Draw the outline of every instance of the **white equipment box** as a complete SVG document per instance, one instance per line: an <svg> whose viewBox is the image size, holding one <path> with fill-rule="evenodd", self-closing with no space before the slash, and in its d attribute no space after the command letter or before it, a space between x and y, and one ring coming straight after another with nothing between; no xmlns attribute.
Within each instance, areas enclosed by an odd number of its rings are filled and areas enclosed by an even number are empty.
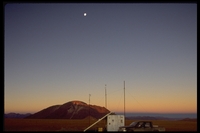
<svg viewBox="0 0 200 133"><path fill-rule="evenodd" d="M124 122L125 124L124 119L124 115L108 115L107 118L107 131L118 131L118 130L120 126L124 126Z"/></svg>

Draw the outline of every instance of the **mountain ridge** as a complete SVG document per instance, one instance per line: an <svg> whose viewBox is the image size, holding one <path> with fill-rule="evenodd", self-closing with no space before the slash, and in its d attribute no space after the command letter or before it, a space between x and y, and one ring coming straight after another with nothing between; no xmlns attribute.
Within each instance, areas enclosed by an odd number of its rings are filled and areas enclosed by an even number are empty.
<svg viewBox="0 0 200 133"><path fill-rule="evenodd" d="M4 118L24 118L31 115L31 113L28 113L24 114L11 112L11 113L4 114Z"/></svg>
<svg viewBox="0 0 200 133"><path fill-rule="evenodd" d="M89 116L93 117L97 119L98 119L110 112L109 110L104 107L99 106L95 105L89 105L81 101L75 100L74 101L70 101L61 105L56 105L50 106L44 109L29 116L28 116L24 118L39 119L83 119Z"/></svg>

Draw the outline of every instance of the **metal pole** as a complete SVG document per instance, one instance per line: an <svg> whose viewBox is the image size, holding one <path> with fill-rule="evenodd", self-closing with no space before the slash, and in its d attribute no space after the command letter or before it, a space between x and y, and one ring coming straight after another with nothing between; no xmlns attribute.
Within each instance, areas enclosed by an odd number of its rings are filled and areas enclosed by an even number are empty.
<svg viewBox="0 0 200 133"><path fill-rule="evenodd" d="M89 94L89 126L90 124L90 98L91 94Z"/></svg>
<svg viewBox="0 0 200 133"><path fill-rule="evenodd" d="M99 119L91 125L84 130L83 132L84 132L99 122L112 113L113 112L110 112L104 116L103 117Z"/></svg>
<svg viewBox="0 0 200 133"><path fill-rule="evenodd" d="M89 106L90 104L90 98L91 94L89 94Z"/></svg>
<svg viewBox="0 0 200 133"><path fill-rule="evenodd" d="M106 87L106 83L105 85L105 106L107 109L107 96Z"/></svg>
<svg viewBox="0 0 200 133"><path fill-rule="evenodd" d="M105 107L107 110L107 97L106 84L105 85ZM104 129L106 132L107 128L106 125L107 127L106 123L106 119L105 118L104 125Z"/></svg>
<svg viewBox="0 0 200 133"><path fill-rule="evenodd" d="M124 82L124 119L125 117L125 80Z"/></svg>

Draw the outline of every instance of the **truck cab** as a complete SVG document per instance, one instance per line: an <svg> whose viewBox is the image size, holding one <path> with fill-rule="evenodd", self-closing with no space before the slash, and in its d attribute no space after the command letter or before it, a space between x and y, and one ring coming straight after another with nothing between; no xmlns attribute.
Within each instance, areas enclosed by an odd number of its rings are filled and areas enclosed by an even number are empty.
<svg viewBox="0 0 200 133"><path fill-rule="evenodd" d="M120 129L118 131L126 132L141 131L146 131L144 132L153 131L165 131L165 128L156 126L153 125L151 121L134 121L136 122L132 122L130 125L126 126L122 126L118 128Z"/></svg>

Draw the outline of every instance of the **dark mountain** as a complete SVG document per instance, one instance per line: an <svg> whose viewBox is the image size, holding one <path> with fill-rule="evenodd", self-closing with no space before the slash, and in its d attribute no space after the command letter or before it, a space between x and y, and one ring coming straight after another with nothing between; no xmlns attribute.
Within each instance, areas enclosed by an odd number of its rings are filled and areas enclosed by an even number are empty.
<svg viewBox="0 0 200 133"><path fill-rule="evenodd" d="M31 115L30 113L25 114L13 113L7 113L9 114L4 114L4 118L24 118Z"/></svg>
<svg viewBox="0 0 200 133"><path fill-rule="evenodd" d="M26 117L26 118L33 119L83 119L89 116L93 117L97 119L101 118L102 117L111 111L108 110L104 107L102 107L94 105L89 105L81 101L71 101L61 105L57 105L51 106L40 111L36 113Z"/></svg>

